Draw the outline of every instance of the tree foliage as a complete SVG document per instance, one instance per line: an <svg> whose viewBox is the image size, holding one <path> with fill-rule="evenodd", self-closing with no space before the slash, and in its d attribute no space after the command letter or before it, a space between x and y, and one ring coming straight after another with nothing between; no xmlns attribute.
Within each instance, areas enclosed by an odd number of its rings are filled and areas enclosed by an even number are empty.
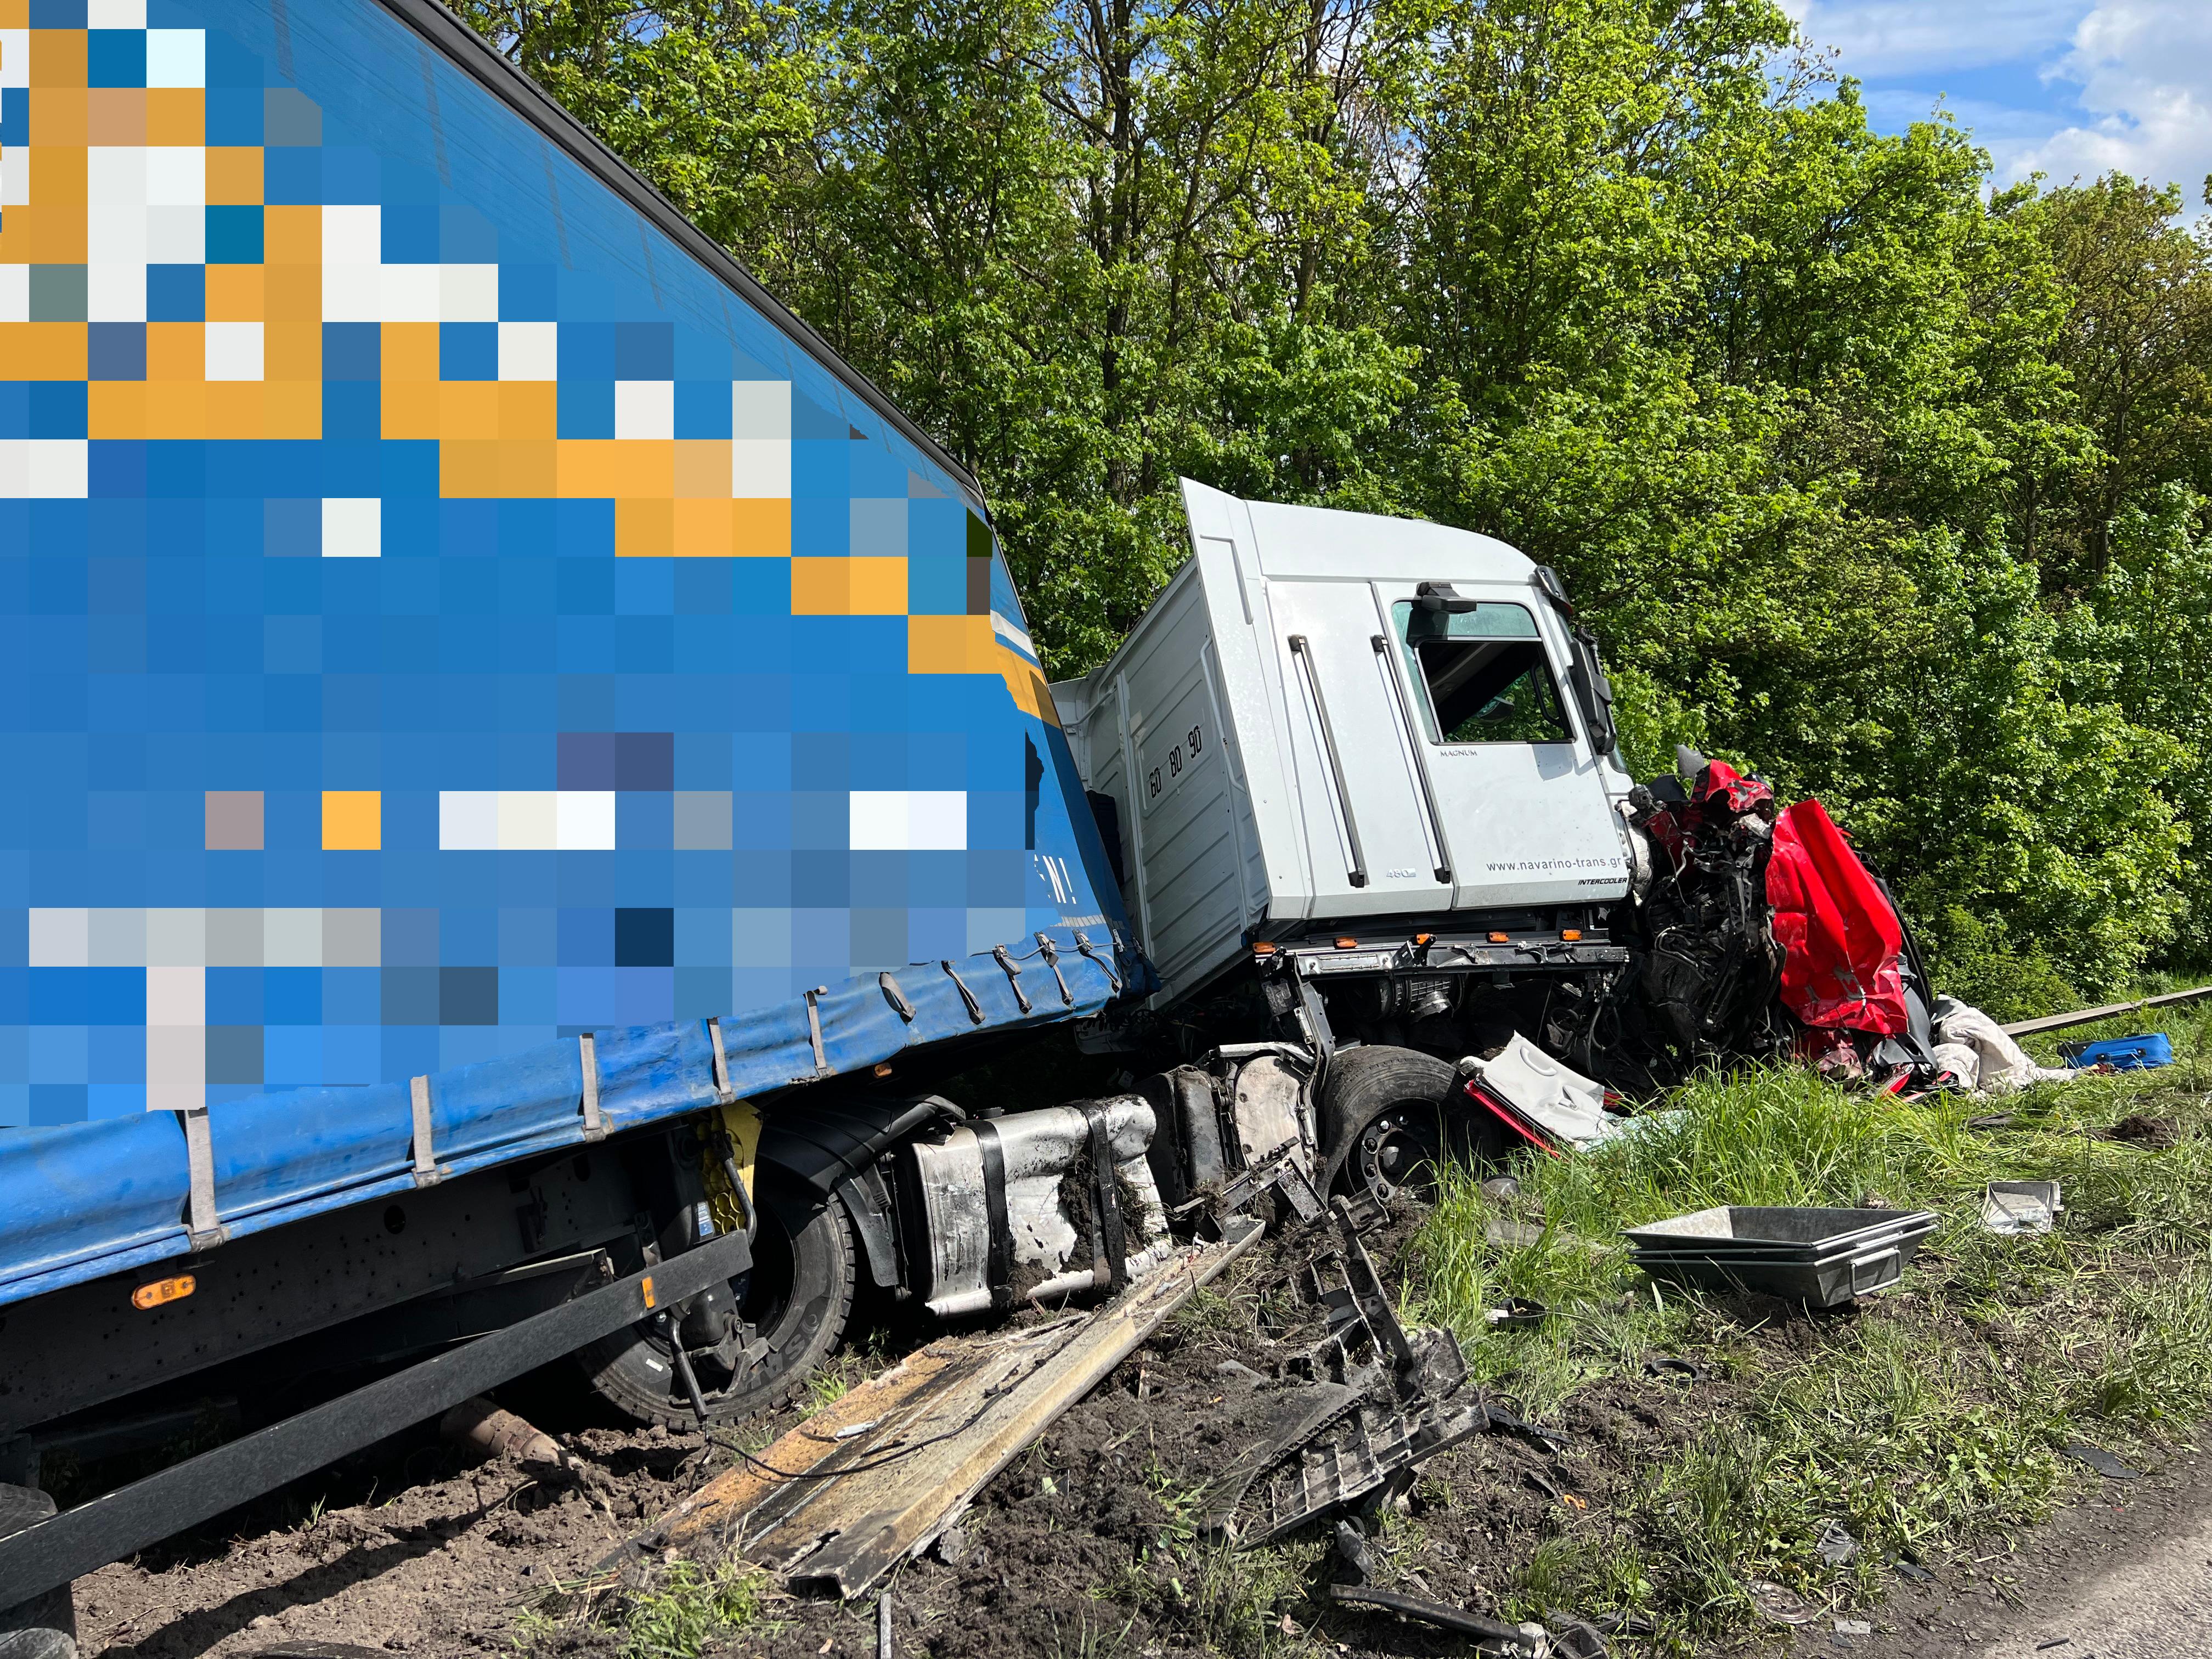
<svg viewBox="0 0 2212 1659"><path fill-rule="evenodd" d="M1497 534L1566 574L1616 666L1631 755L1656 769L1681 739L1744 758L1790 790L1819 793L1892 876L1941 955L1975 982L2096 989L2121 982L2159 951L2212 957L2212 868L2188 838L2212 804L2212 557L2202 499L2212 490L2212 255L2205 233L2176 228L2179 195L2123 178L1990 191L1987 157L1946 121L1875 134L1853 87L1806 54L1773 0L459 0L460 9L975 469L987 486L1041 647L1060 674L1102 660L1183 556L1179 474L1247 495L1427 517Z"/></svg>

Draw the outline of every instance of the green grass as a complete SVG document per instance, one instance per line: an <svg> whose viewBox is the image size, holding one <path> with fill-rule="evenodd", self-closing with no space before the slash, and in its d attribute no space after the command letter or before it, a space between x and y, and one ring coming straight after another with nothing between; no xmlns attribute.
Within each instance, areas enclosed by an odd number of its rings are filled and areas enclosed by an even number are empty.
<svg viewBox="0 0 2212 1659"><path fill-rule="evenodd" d="M556 1587L553 1594L519 1613L511 1644L519 1656L565 1650L569 1635L584 1629L613 1633L611 1646L600 1636L587 1644L625 1659L699 1659L743 1631L769 1636L780 1626L762 1617L770 1581L763 1571L732 1559L711 1567L681 1559L648 1569L642 1583L617 1590L586 1580Z"/></svg>
<svg viewBox="0 0 2212 1659"><path fill-rule="evenodd" d="M1696 1422L1689 1444L1639 1470L1621 1497L1540 1544L1521 1572L1516 1606L1643 1610L1662 1620L1656 1648L1677 1650L1753 1626L1741 1583L1765 1577L1840 1607L1877 1596L1893 1557L1939 1559L1974 1538L2039 1519L2081 1476L2059 1449L2075 1438L2147 1457L2212 1407L2212 1143L2203 1091L2211 1015L2185 1006L2069 1038L2162 1026L2175 1036L2174 1067L2041 1087L2004 1102L1942 1097L1916 1104L1833 1089L1802 1070L1752 1071L1702 1079L1679 1091L1643 1133L1580 1157L1522 1158L1522 1194L1501 1210L1487 1203L1472 1174L1448 1172L1433 1217L1414 1242L1414 1314L1457 1330L1478 1379L1545 1419L1593 1384L1638 1374L1653 1348L1695 1356L1717 1379L1684 1403ZM1620 1229L1717 1204L1850 1206L1869 1194L1947 1218L1902 1284L1849 1317L1798 1318L1790 1340L1746 1329L1692 1290L1654 1284L1626 1264ZM1978 1224L1983 1183L1998 1177L2059 1178L2068 1210L2059 1231L2032 1238L1994 1237ZM2164 1152L2085 1134L2136 1113L2178 1120L2186 1138ZM1547 1302L1555 1316L1534 1329L1492 1331L1483 1312L1510 1294ZM1858 1560L1839 1570L1820 1560L1813 1543L1826 1520L1843 1520L1863 1545ZM1500 1218L1542 1224L1543 1237L1523 1249L1488 1244L1484 1226ZM2016 1122L1996 1133L1967 1130L1967 1118L2008 1109Z"/></svg>

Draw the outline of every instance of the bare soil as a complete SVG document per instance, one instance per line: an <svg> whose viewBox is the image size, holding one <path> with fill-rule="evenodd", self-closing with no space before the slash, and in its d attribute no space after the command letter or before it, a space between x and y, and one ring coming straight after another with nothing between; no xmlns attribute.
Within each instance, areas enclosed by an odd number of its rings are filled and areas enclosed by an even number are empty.
<svg viewBox="0 0 2212 1659"><path fill-rule="evenodd" d="M1461 1638L1328 1601L1326 1586L1340 1571L1327 1538L1241 1556L1193 1538L1195 1492L1243 1447L1264 1407L1258 1380L1322 1334L1322 1313L1300 1294L1297 1270L1332 1239L1291 1231L1267 1241L1063 1419L984 1492L962 1527L966 1554L908 1563L892 1583L895 1653L937 1658L1120 1653L1146 1659L1201 1654L1421 1655L1469 1652ZM732 1458L699 1436L622 1427L539 1378L507 1397L571 1450L580 1475L547 1482L502 1462L476 1463L423 1430L77 1584L81 1633L86 1652L158 1659L246 1655L289 1641L345 1642L413 1654L621 1652L622 1632L573 1613L552 1629L522 1630L531 1615ZM1611 1535L1649 1471L1740 1403L1741 1385L1720 1373L1692 1380L1624 1365L1623 1375L1576 1394L1560 1421L1564 1448L1513 1434L1481 1435L1430 1462L1401 1516L1375 1540L1387 1583L1498 1617L1498 1596L1547 1537ZM2212 1480L2179 1457L2148 1481L2098 1485L2090 1498L2003 1556L1953 1565L1925 1588L1902 1586L1865 1637L1837 1637L1826 1617L1796 1637L1800 1652L1969 1653L2022 1613L2028 1591L2089 1582L2136 1537L2212 1508ZM763 1620L711 1650L781 1658L875 1651L874 1601L842 1607L770 1596ZM1802 1311L1746 1297L1729 1310L1753 1342L1800 1348L1821 1340ZM1368 1243L1387 1283L1401 1279L1417 1215L1405 1213ZM752 1445L799 1415L789 1407L744 1433Z"/></svg>

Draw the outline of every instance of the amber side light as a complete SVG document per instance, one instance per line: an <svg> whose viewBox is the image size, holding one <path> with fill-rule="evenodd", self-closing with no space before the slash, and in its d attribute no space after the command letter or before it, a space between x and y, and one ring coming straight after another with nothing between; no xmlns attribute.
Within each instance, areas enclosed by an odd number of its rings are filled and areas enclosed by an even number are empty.
<svg viewBox="0 0 2212 1659"><path fill-rule="evenodd" d="M657 1306L654 1284L652 1275L647 1275L641 1279L640 1286L644 1305L648 1310Z"/></svg>
<svg viewBox="0 0 2212 1659"><path fill-rule="evenodd" d="M185 1273L142 1285L132 1292L131 1302L136 1308L145 1310L191 1296L197 1289L196 1277Z"/></svg>
<svg viewBox="0 0 2212 1659"><path fill-rule="evenodd" d="M1254 954L1262 956L1273 954L1277 949L1275 943L1262 940L1255 942L1250 947Z"/></svg>
<svg viewBox="0 0 2212 1659"><path fill-rule="evenodd" d="M1492 931L1487 936L1489 942L1496 944L1502 944L1510 942L1510 934L1504 932L1499 932Z"/></svg>
<svg viewBox="0 0 2212 1659"><path fill-rule="evenodd" d="M1560 937L1564 941L1580 941L1583 936L1580 929L1565 929L1561 932Z"/></svg>
<svg viewBox="0 0 2212 1659"><path fill-rule="evenodd" d="M1426 947L1433 942L1434 935L1424 933L1413 936L1413 944L1418 947Z"/></svg>
<svg viewBox="0 0 2212 1659"><path fill-rule="evenodd" d="M1358 943L1356 939L1348 937L1339 937L1334 941L1335 949L1345 950L1356 948Z"/></svg>

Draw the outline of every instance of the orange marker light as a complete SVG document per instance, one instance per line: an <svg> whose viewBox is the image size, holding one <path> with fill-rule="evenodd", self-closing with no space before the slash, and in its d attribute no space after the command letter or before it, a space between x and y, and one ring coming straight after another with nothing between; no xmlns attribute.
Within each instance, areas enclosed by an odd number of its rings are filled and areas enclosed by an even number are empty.
<svg viewBox="0 0 2212 1659"><path fill-rule="evenodd" d="M133 1305L143 1311L191 1296L197 1289L194 1275L184 1274L154 1281L137 1287L131 1296Z"/></svg>
<svg viewBox="0 0 2212 1659"><path fill-rule="evenodd" d="M1254 954L1264 956L1275 953L1277 947L1273 941L1255 941L1250 947Z"/></svg>
<svg viewBox="0 0 2212 1659"><path fill-rule="evenodd" d="M1510 942L1510 934L1504 932L1492 931L1487 936L1489 943L1502 944Z"/></svg>
<svg viewBox="0 0 2212 1659"><path fill-rule="evenodd" d="M644 1305L647 1309L651 1310L657 1306L653 1280L651 1275L647 1275L641 1281L640 1286Z"/></svg>
<svg viewBox="0 0 2212 1659"><path fill-rule="evenodd" d="M1425 947L1433 942L1433 935L1426 933L1415 934L1412 942L1418 947Z"/></svg>
<svg viewBox="0 0 2212 1659"><path fill-rule="evenodd" d="M1571 941L1578 941L1583 937L1580 929L1565 929L1561 932L1560 937L1563 940Z"/></svg>
<svg viewBox="0 0 2212 1659"><path fill-rule="evenodd" d="M1345 950L1356 948L1358 942L1355 938L1346 937L1339 937L1334 941L1335 949Z"/></svg>

